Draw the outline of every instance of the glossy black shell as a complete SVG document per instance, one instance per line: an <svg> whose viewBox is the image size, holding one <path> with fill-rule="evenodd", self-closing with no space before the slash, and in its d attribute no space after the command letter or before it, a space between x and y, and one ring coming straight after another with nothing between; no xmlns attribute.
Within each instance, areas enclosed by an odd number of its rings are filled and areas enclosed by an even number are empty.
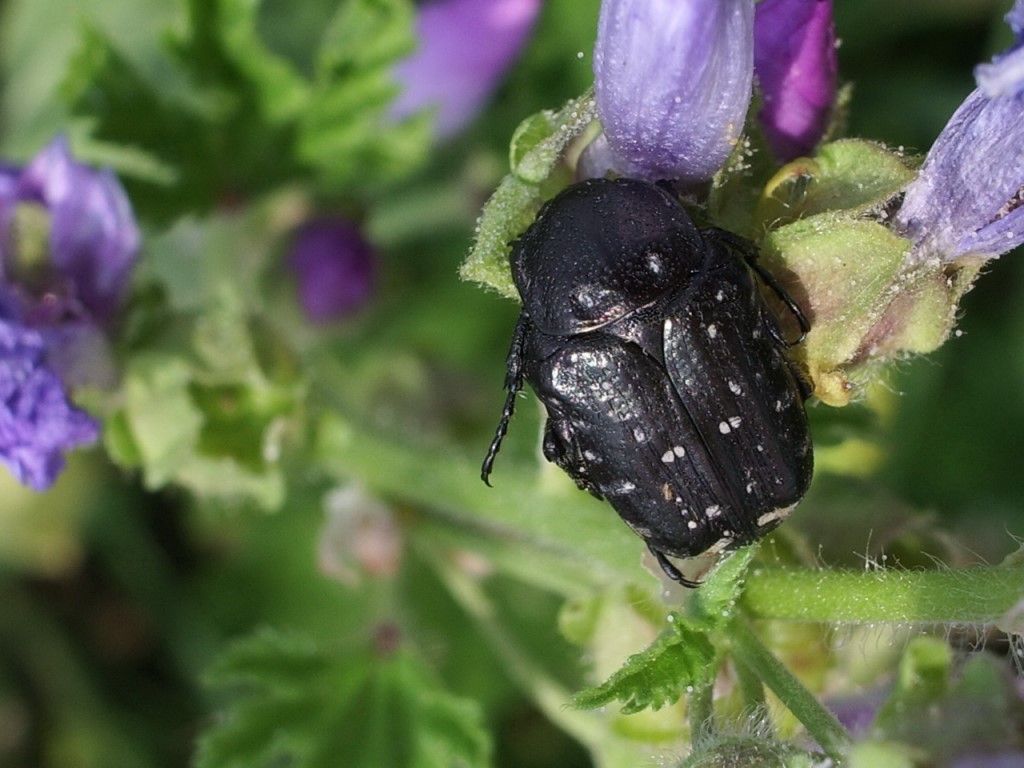
<svg viewBox="0 0 1024 768"><path fill-rule="evenodd" d="M757 255L750 243L716 229L697 230L683 207L662 188L632 180L598 181L577 184L552 200L513 250L513 272L524 302L508 362L509 399L484 469L485 480L512 412L515 391L525 378L547 411L543 451L584 489L607 500L660 558L669 573L664 555L691 556L748 542L777 526L805 493L812 477L813 457L800 375L788 360L776 321L764 301L747 263Z"/></svg>
<svg viewBox="0 0 1024 768"><path fill-rule="evenodd" d="M571 186L546 204L533 224L515 245L511 259L512 275L527 312L538 329L551 334L572 334L598 328L654 301L701 269L704 255L701 236L686 213L666 190L637 180L594 180Z"/></svg>

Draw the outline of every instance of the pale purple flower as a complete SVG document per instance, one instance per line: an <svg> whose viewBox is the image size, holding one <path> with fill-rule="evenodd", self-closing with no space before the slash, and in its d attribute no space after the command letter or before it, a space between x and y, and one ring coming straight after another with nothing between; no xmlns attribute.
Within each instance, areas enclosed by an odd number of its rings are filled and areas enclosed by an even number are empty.
<svg viewBox="0 0 1024 768"><path fill-rule="evenodd" d="M0 319L0 460L20 482L36 490L44 490L52 484L64 466L64 451L95 442L99 434L98 424L86 414L69 403L60 379L45 363L46 346L40 333L7 319Z"/></svg>
<svg viewBox="0 0 1024 768"><path fill-rule="evenodd" d="M43 299L42 295L28 296L32 292L44 294L51 307L38 307L52 315L53 305L58 303L61 311L99 321L109 320L119 307L139 248L140 236L127 196L115 176L107 170L99 171L74 161L65 138L57 138L46 147L23 169L5 169L0 172L0 247L4 276L9 284L18 274L17 234L11 231L18 206L37 206L49 219L48 258L42 285L29 292L24 285L18 286L18 293L25 299Z"/></svg>
<svg viewBox="0 0 1024 768"><path fill-rule="evenodd" d="M991 97L976 88L957 110L930 150L918 177L910 184L896 220L898 228L914 242L913 259L918 260L936 258L949 262L966 255L994 258L1024 243L1024 93Z"/></svg>
<svg viewBox="0 0 1024 768"><path fill-rule="evenodd" d="M695 186L710 179L725 162L742 133L751 95L753 71L753 0L604 0L601 8L594 60L597 105L606 140L611 169L623 175L650 180L668 179Z"/></svg>
<svg viewBox="0 0 1024 768"><path fill-rule="evenodd" d="M832 0L762 0L756 7L754 34L754 65L764 102L758 116L771 148L780 160L787 161L810 152L823 136L831 116L837 85L837 63Z"/></svg>
<svg viewBox="0 0 1024 768"><path fill-rule="evenodd" d="M306 223L294 235L287 262L296 276L299 301L307 317L314 323L328 323L352 313L366 302L372 291L375 273L375 257L373 249L353 224L341 218L319 218Z"/></svg>
<svg viewBox="0 0 1024 768"><path fill-rule="evenodd" d="M402 90L392 107L391 115L397 121L429 107L437 110L436 133L441 138L456 134L476 115L517 57L528 38L541 6L541 0L432 0L419 7L417 19L418 48L411 56L398 64L395 73Z"/></svg>
<svg viewBox="0 0 1024 768"><path fill-rule="evenodd" d="M991 63L978 65L975 70L975 76L979 87L989 98L1004 95L1019 95L1024 89L1024 0L1018 0L1005 18L1016 38L1014 45L1009 49L996 57Z"/></svg>

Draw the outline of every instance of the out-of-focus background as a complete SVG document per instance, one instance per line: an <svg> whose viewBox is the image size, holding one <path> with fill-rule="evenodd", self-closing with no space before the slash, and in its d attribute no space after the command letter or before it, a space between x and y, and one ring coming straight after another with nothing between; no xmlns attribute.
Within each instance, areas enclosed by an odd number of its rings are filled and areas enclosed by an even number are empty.
<svg viewBox="0 0 1024 768"><path fill-rule="evenodd" d="M222 720L231 694L210 677L230 643L269 631L386 655L396 643L415 647L416 666L388 678L377 698L356 700L340 719L310 728L352 727L353 755L372 755L404 722L470 708L466 721L493 736L495 765L519 768L591 766L588 751L527 693L534 663L542 664L569 692L578 688L589 658L558 634L558 614L567 593L528 581L466 547L458 567L471 586L447 581L431 546L402 535L430 505L348 489L321 452L286 449L309 437L286 439L279 491L259 475L250 494L201 493L201 482L161 482L111 463L99 449L76 454L52 491L34 494L0 471L0 766L183 766L191 761L197 737ZM241 136L227 130L216 152L224 168L237 168L238 185L188 212L188 196L162 221L157 204L140 210L145 239L136 281L143 305L150 290L183 306L231 269L245 276L241 298L253 324L273 331L253 336L260 355L280 357L308 410L281 428L323 435L318 414L335 412L383 425L400 445L444 444L471 458L482 456L500 408L504 357L517 308L457 278L480 206L506 170L509 137L522 118L555 107L589 87L598 0L547 0L523 52L474 120L454 137L430 143L426 160L411 173L319 186L286 174L246 186L250 156ZM825 563L859 565L865 552L896 551L905 563L999 561L1024 533L1024 254L1012 253L992 264L963 303L962 331L935 354L894 365L873 397L876 409L854 406L841 416L811 409L816 430L854 429L867 443L841 473L822 472L811 496L791 524ZM85 160L118 169L133 200L143 200L151 161L97 139L89 99L74 101L69 83L97 61L80 54L89 35L107 39L143 77L187 101L207 98L167 62L167 31L182 28L186 5L166 0L4 0L0 5L0 158L20 165L56 134L66 133ZM1006 44L1005 3L982 0L863 0L836 3L841 78L853 84L848 133L923 154L973 84L972 67ZM358 221L377 252L379 274L372 299L355 313L326 325L303 325L285 263L290 229L318 209L341 210ZM263 0L256 29L267 48L305 73L315 70L311 52L339 6L332 0ZM509 493L503 461L526 463L535 455L538 412L524 399L489 494ZM404 482L417 483L416 451L396 456L369 444L361 475L399 473ZM471 587L483 582L502 628L475 614ZM144 331L131 327L117 353L129 360ZM438 455L423 451L423 487L430 490ZM382 525L376 534L351 521L354 507ZM238 414L226 431L241 440L252 424ZM288 722L284 705L262 725L271 731ZM511 625L518 654L509 656L501 635ZM258 252L261 273L247 274L244 259ZM391 765L338 757L332 765ZM340 151L330 160L342 169L353 157ZM620 658L644 643L606 651ZM140 117L125 130L153 128ZM372 551L352 554L355 539ZM151 409L171 403L154 394ZM309 712L311 723L330 705Z"/></svg>

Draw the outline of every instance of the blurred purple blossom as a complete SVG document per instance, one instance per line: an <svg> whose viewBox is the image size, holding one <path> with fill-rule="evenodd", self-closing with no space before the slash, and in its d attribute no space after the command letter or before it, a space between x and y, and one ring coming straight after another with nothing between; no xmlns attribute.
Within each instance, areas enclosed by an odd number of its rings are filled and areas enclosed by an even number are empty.
<svg viewBox="0 0 1024 768"><path fill-rule="evenodd" d="M52 484L64 466L64 451L94 442L99 436L99 425L82 411L75 408L69 403L60 379L44 362L47 350L41 334L8 319L0 319L0 459L20 482L36 490L44 490Z"/></svg>
<svg viewBox="0 0 1024 768"><path fill-rule="evenodd" d="M18 280L19 260L16 220L19 208L34 207L48 216L48 256L39 286L16 285L17 292L29 305L28 311L42 311L50 320L55 313L66 313L100 322L109 320L119 308L140 245L140 235L127 196L115 176L109 171L98 171L75 161L64 138L57 138L46 147L23 169L6 168L0 171L0 253L5 281Z"/></svg>
<svg viewBox="0 0 1024 768"><path fill-rule="evenodd" d="M979 88L989 97L1008 95L1020 95L1024 88L1024 0L1017 0L1005 18L1016 38L1015 43L1006 51L995 57L991 63L978 65L975 70L975 75Z"/></svg>
<svg viewBox="0 0 1024 768"><path fill-rule="evenodd" d="M597 106L607 143L606 151L612 169L624 175L650 180L671 179L691 186L709 180L724 163L742 133L751 95L753 71L753 0L603 0L594 57ZM602 163L589 159L592 169Z"/></svg>
<svg viewBox="0 0 1024 768"><path fill-rule="evenodd" d="M51 486L63 467L65 451L97 440L100 425L70 403L66 387L83 384L110 384L113 377L108 347L99 326L113 318L120 307L141 239L127 196L116 178L108 171L98 171L74 161L65 138L58 138L45 147L25 167L0 167L0 412L0 459L22 483L39 491Z"/></svg>
<svg viewBox="0 0 1024 768"><path fill-rule="evenodd" d="M456 134L474 117L516 59L528 38L541 6L541 0L432 0L419 7L417 22L418 49L396 67L396 77L403 89L392 106L392 118L402 119L427 108L437 108L436 133L442 138Z"/></svg>
<svg viewBox="0 0 1024 768"><path fill-rule="evenodd" d="M823 136L831 116L837 85L837 63L832 0L762 0L756 7L754 34L754 68L763 94L764 104L758 116L772 150L780 160L787 161L810 152Z"/></svg>
<svg viewBox="0 0 1024 768"><path fill-rule="evenodd" d="M309 221L297 230L292 241L288 262L296 277L299 301L307 317L314 323L329 323L355 311L366 302L372 291L375 273L375 254L356 226L342 218L320 218Z"/></svg>

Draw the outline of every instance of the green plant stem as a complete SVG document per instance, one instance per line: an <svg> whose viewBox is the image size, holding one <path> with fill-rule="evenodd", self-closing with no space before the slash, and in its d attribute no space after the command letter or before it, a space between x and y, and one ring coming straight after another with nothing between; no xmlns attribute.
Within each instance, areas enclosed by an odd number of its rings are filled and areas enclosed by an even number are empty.
<svg viewBox="0 0 1024 768"><path fill-rule="evenodd" d="M739 661L753 671L797 718L826 753L839 764L851 743L849 735L833 715L819 703L815 696L763 645L744 620L736 620L731 626L730 638L733 644L733 651Z"/></svg>
<svg viewBox="0 0 1024 768"><path fill-rule="evenodd" d="M894 570L865 572L853 571L762 569L749 571L741 603L749 615L756 618L812 622L843 623L891 622L900 623L990 623L999 619L1024 596L1024 567L1004 567L996 566L954 570L906 571Z"/></svg>
<svg viewBox="0 0 1024 768"><path fill-rule="evenodd" d="M708 683L698 686L690 695L687 703L691 734L691 741L696 742L702 734L709 732L714 728L713 715L713 694L714 682L712 678Z"/></svg>

